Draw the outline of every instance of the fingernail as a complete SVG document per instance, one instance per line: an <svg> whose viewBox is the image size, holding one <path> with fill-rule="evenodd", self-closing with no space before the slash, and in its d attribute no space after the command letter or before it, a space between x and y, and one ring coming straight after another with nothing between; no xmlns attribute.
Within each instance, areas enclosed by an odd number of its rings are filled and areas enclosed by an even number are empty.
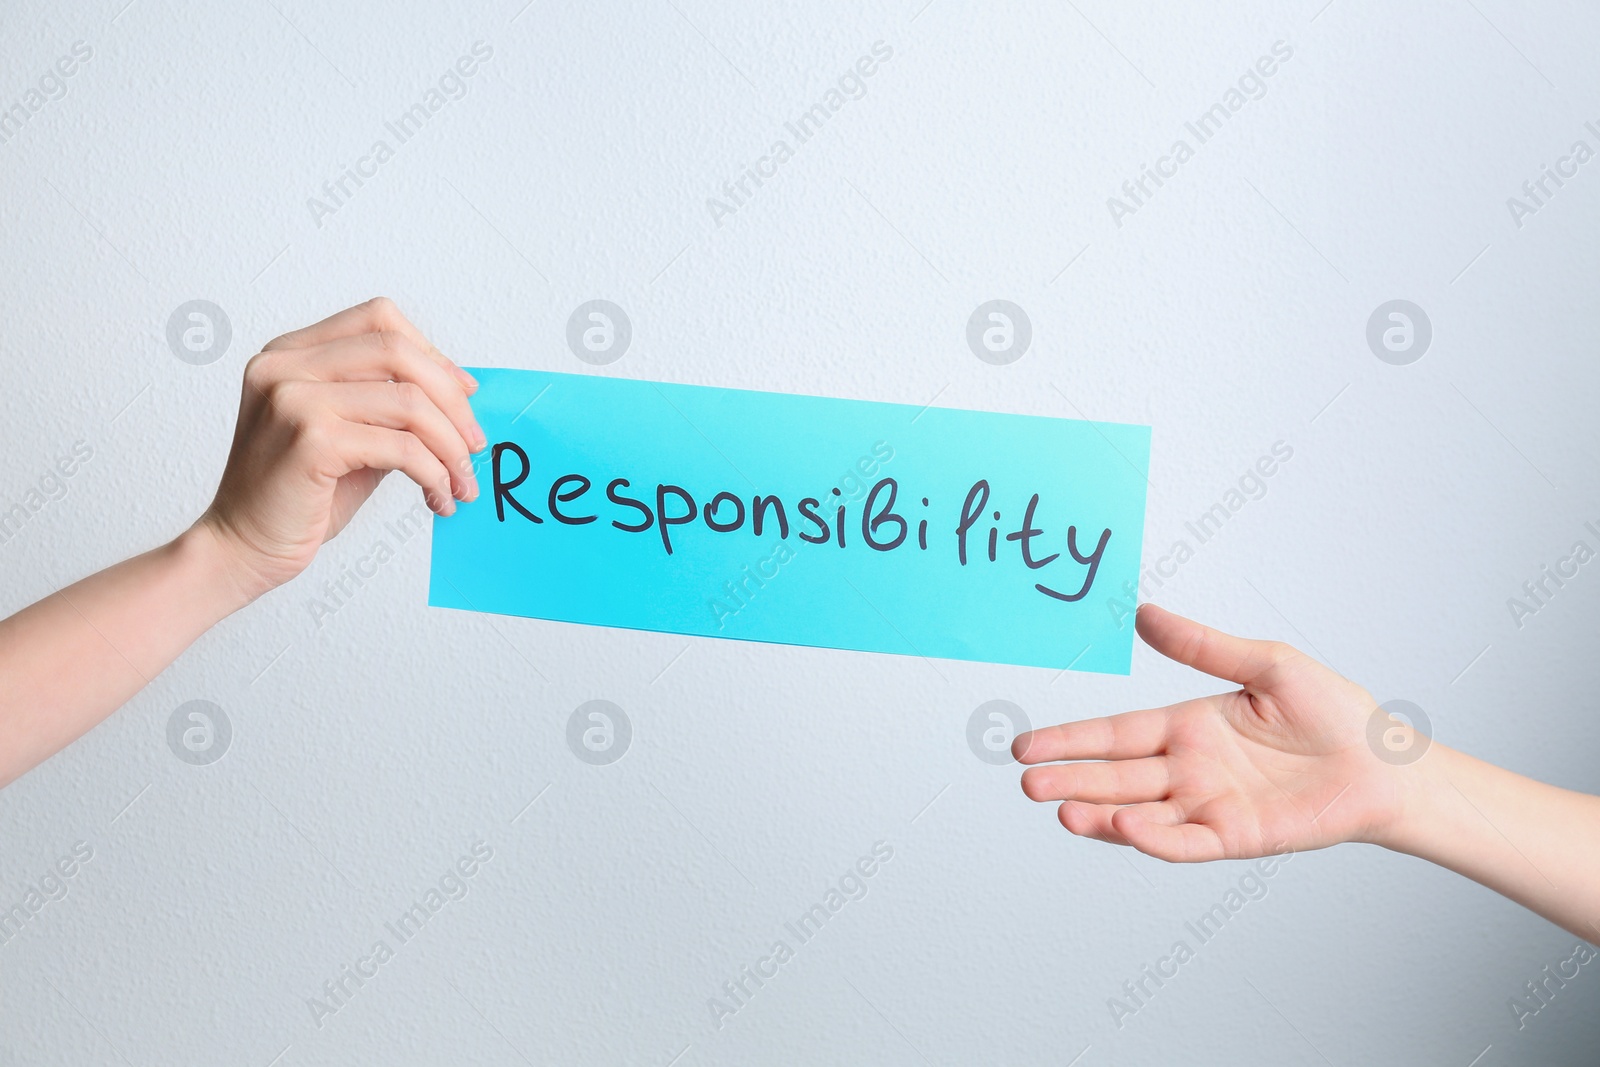
<svg viewBox="0 0 1600 1067"><path fill-rule="evenodd" d="M485 434L481 427L475 422L473 425L473 431L472 450L474 453L482 451L487 445L487 439Z"/></svg>
<svg viewBox="0 0 1600 1067"><path fill-rule="evenodd" d="M475 392L479 387L478 381L471 375L457 366L454 370L455 375L469 394Z"/></svg>

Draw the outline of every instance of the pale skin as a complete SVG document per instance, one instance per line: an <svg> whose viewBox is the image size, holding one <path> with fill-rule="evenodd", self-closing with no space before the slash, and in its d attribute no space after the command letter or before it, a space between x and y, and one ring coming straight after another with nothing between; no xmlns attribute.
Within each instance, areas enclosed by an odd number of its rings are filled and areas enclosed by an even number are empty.
<svg viewBox="0 0 1600 1067"><path fill-rule="evenodd" d="M1164 708L1064 724L1020 735L1014 745L1028 797L1059 803L1059 820L1072 833L1127 846L1174 863L1258 856L1361 840L1427 859L1475 880L1589 940L1600 931L1600 798L1541 784L1433 743L1415 763L1380 760L1368 742L1368 721L1378 704L1363 689L1285 644L1236 638L1146 604L1138 613L1137 631L1156 651L1242 688ZM479 494L471 457L487 444L467 401L478 386L387 301L379 298L277 339L247 363L234 443L215 498L206 512L174 541L85 578L0 622L0 786L9 783L91 729L134 695L212 625L304 571L322 544L342 529L387 473L398 470L422 488L428 506L443 516Z"/></svg>
<svg viewBox="0 0 1600 1067"><path fill-rule="evenodd" d="M428 507L444 516L479 493L470 455L486 445L467 400L478 384L437 349L389 301L379 298L277 339L247 363L233 446L213 502L199 519L173 541L83 579L0 622L0 785L5 785L87 732L141 689L212 625L304 571L322 544L342 529L387 473L398 470L422 488Z"/></svg>
<svg viewBox="0 0 1600 1067"><path fill-rule="evenodd" d="M1247 858L1320 848L1343 842L1367 842L1431 861L1485 885L1589 941L1600 940L1600 798L1534 781L1433 742L1413 762L1387 762L1368 740L1368 723L1379 704L1362 688L1287 644L1234 637L1148 604L1138 609L1137 632L1155 651L1241 688L1169 706L1051 726L1017 736L1012 753L1023 764L1022 789L1032 800L1057 803L1061 825L1076 835L1126 846L1171 863ZM1384 716L1389 738L1401 752L1421 742L1407 726Z"/></svg>

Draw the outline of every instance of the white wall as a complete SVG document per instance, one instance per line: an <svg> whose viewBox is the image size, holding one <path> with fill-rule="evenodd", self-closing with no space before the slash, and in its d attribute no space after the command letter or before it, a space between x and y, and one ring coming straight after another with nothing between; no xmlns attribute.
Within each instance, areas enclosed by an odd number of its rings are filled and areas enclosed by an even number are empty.
<svg viewBox="0 0 1600 1067"><path fill-rule="evenodd" d="M81 440L94 454L0 549L4 612L180 531L206 505L226 454L243 362L273 335L385 293L461 361L1150 424L1156 429L1145 559L1151 565L1278 440L1294 458L1155 594L1162 603L1238 631L1296 641L1386 698L1421 705L1441 740L1550 781L1600 792L1592 692L1600 574L1586 570L1518 629L1505 602L1600 519L1595 352L1600 162L1592 162L1518 229L1505 202L1600 118L1593 7L1567 2L1074 3L746 5L714 0L367 5L100 0L79 10L27 0L0 14L0 106L20 97L81 39L94 54L0 151L2 511ZM1600 1038L1600 975L1587 971L1519 1033L1506 1001L1573 947L1571 937L1473 885L1405 858L1353 846L1297 858L1122 1029L1106 1005L1242 875L1238 864L1177 868L1073 837L965 744L966 717L984 700L1010 699L1037 724L1162 703L1217 687L1140 649L1128 679L682 638L427 609L425 532L318 627L311 606L414 502L394 479L305 576L215 630L90 737L0 794L0 907L82 840L94 855L0 953L0 1049L15 1063L251 1064L499 1062L768 1063L1578 1063ZM894 859L719 1032L706 1004L878 840ZM1164 188L1118 227L1105 203L1281 39L1294 54ZM306 205L480 39L494 56L351 200L317 223ZM713 198L880 39L894 57L733 216L713 221ZM595 296L628 309L634 346L617 364L590 369L565 348L567 314ZM634 723L632 750L610 767L580 763L563 740L570 711L594 697L615 701ZM989 366L965 347L966 316L995 296L1028 310L1034 347L1013 366ZM467 893L402 946L384 929L480 838L494 850ZM1368 314L1395 297L1422 305L1435 330L1424 359L1392 367L1367 349ZM175 359L163 336L172 309L201 297L226 310L234 340L210 366ZM193 698L223 707L234 732L224 759L191 767L167 747L168 717ZM396 957L319 1029L305 1001L383 936Z"/></svg>

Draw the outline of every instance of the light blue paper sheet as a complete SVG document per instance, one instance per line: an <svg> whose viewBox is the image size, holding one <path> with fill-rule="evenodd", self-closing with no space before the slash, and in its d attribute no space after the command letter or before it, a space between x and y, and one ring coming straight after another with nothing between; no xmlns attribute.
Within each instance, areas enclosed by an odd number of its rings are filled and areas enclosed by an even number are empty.
<svg viewBox="0 0 1600 1067"><path fill-rule="evenodd" d="M491 445L477 457L481 496L434 523L430 605L585 624L842 649L1127 674L1134 632L1124 613L1138 579L1150 445L1149 427L520 370L472 369L482 386L471 402ZM672 521L688 514L688 501L670 486L694 500L695 519L668 523L664 542L658 499ZM759 536L753 531L757 497L765 499ZM1031 530L1021 532L1035 493ZM960 561L964 509L966 564ZM801 514L809 497L816 521Z"/></svg>

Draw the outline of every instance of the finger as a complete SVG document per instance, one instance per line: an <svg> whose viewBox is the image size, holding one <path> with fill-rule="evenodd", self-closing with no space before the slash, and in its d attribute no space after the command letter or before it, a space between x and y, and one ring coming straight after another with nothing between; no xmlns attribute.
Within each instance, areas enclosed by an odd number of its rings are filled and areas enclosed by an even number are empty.
<svg viewBox="0 0 1600 1067"><path fill-rule="evenodd" d="M337 313L319 322L276 338L266 346L267 350L310 348L348 337L385 331L397 332L407 337L418 349L452 375L469 394L477 389L478 383L444 354L413 324L403 314L393 301L385 297L377 297Z"/></svg>
<svg viewBox="0 0 1600 1067"><path fill-rule="evenodd" d="M486 438L472 411L466 396L444 369L422 353L410 339L397 332L383 331L345 338L308 349L284 353L301 374L323 381L408 381L420 386L429 398L450 420L472 451L480 451L486 444Z"/></svg>
<svg viewBox="0 0 1600 1067"><path fill-rule="evenodd" d="M1139 804L1127 808L1114 804L1095 804L1071 800L1062 803L1058 809L1058 819L1064 827L1075 835L1120 845L1128 845L1127 840L1113 828L1113 818L1118 811L1129 810L1162 825L1175 825L1183 822L1185 817L1180 805L1174 801Z"/></svg>
<svg viewBox="0 0 1600 1067"><path fill-rule="evenodd" d="M1022 774L1022 790L1033 801L1077 800L1091 803L1126 804L1161 800L1166 797L1171 782L1168 759L1164 755L1123 761L1057 764L1030 768Z"/></svg>
<svg viewBox="0 0 1600 1067"><path fill-rule="evenodd" d="M1189 822L1172 825L1163 825L1129 809L1121 809L1112 816L1112 829L1140 852L1170 862L1204 862L1224 858L1227 853L1217 832L1209 827Z"/></svg>
<svg viewBox="0 0 1600 1067"><path fill-rule="evenodd" d="M312 402L322 406L343 420L409 432L419 438L451 474L454 497L469 501L477 498L478 484L472 466L469 447L450 419L431 401L421 387L409 381L372 382L304 383Z"/></svg>
<svg viewBox="0 0 1600 1067"><path fill-rule="evenodd" d="M1106 760L1132 759L1157 754L1165 741L1168 722L1175 708L1134 711L1048 727L1017 735L1012 744L1013 757L1020 763L1031 764L1061 760L1101 759Z"/></svg>
<svg viewBox="0 0 1600 1067"><path fill-rule="evenodd" d="M400 471L422 488L425 501L439 515L451 515L455 510L449 473L441 462L416 435L405 431L340 420L329 420L330 426L325 432L325 441L316 443L319 452L333 455L337 469L333 473L341 477L357 470Z"/></svg>
<svg viewBox="0 0 1600 1067"><path fill-rule="evenodd" d="M1137 610L1136 631L1152 648L1169 658L1216 677L1247 685L1267 670L1295 653L1291 647L1278 642L1247 639L1227 634L1165 610L1153 604L1144 604Z"/></svg>

